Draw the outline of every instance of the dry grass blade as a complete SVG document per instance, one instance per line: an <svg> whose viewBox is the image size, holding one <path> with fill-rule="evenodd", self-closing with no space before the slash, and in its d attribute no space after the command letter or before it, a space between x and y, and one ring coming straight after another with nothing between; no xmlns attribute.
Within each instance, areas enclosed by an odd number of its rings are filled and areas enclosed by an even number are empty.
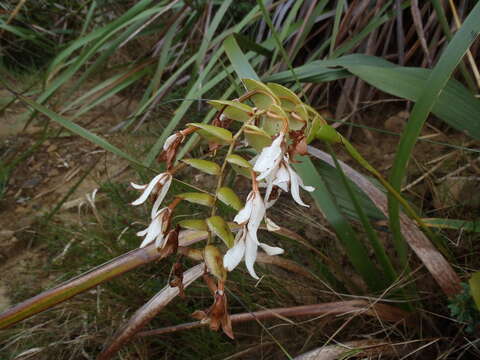
<svg viewBox="0 0 480 360"><path fill-rule="evenodd" d="M18 14L23 6L25 4L26 0L20 0L15 8L8 18L4 25L6 25L10 24L15 18ZM3 27L1 30L0 28L0 39L2 36L4 31Z"/></svg>
<svg viewBox="0 0 480 360"><path fill-rule="evenodd" d="M127 342L147 323L153 318L169 303L180 293L179 287L173 287L167 285L148 302L138 310L136 312L125 326L117 332L113 340L109 343L98 357L98 360L105 360L109 359ZM205 265L202 263L191 268L183 274L183 287L185 288L198 278L204 273Z"/></svg>
<svg viewBox="0 0 480 360"><path fill-rule="evenodd" d="M449 263L409 217L402 213L400 217L401 232L412 249L420 259L429 271L443 291L449 297L458 294L461 290L460 279ZM368 195L375 205L388 217L388 210L387 197L364 176L346 164L341 162L342 169L349 178L353 182ZM326 153L313 147L309 146L308 150L311 155L333 166L334 166L333 159Z"/></svg>
<svg viewBox="0 0 480 360"><path fill-rule="evenodd" d="M319 280L313 273L306 268L302 266L291 260L286 259L282 257L276 256L271 256L261 252L258 252L256 261L260 263L267 264L275 265L284 269L290 272L295 273L304 277L308 279L315 280Z"/></svg>
<svg viewBox="0 0 480 360"><path fill-rule="evenodd" d="M309 305L305 305L294 307L268 309L255 312L244 313L231 315L231 319L232 323L236 323L265 320L276 318L283 319L291 317L318 316L324 315L333 316L338 316L348 314L363 314L370 316L389 322L398 322L405 321L406 324L411 324L409 317L410 313L393 306L385 304L377 303L372 304L366 300L351 300L349 301L342 301ZM141 332L137 336L142 337L146 337L154 335L159 335L197 328L208 324L198 321L169 327Z"/></svg>
<svg viewBox="0 0 480 360"><path fill-rule="evenodd" d="M413 0L412 2L411 11L414 24L415 28L416 29L421 46L425 54L425 57L428 65L431 66L431 58L428 47L422 20L421 12L419 8L418 0Z"/></svg>
<svg viewBox="0 0 480 360"><path fill-rule="evenodd" d="M350 341L336 345L328 345L308 352L294 358L294 360L333 360L346 358L348 354L365 358L375 358L392 357L396 358L405 354L412 349L412 342L391 343L389 340L373 339L368 340L360 340Z"/></svg>
<svg viewBox="0 0 480 360"><path fill-rule="evenodd" d="M0 314L0 329L10 326L22 320L48 309L104 282L112 279L136 268L140 266L162 258L168 255L168 251L158 251L154 244L131 251L95 268L52 289L48 290L13 307ZM187 246L206 238L206 232L199 232L185 231L180 233L179 242L179 246Z"/></svg>

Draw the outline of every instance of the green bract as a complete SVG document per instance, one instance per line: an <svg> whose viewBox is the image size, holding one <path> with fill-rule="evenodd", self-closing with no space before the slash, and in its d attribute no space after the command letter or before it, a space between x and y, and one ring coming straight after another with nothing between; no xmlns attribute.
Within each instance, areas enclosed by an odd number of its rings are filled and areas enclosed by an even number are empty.
<svg viewBox="0 0 480 360"><path fill-rule="evenodd" d="M239 155L235 154L229 154L231 155L227 156L226 161L231 164L235 164L235 165L249 169L253 166L245 159Z"/></svg>
<svg viewBox="0 0 480 360"><path fill-rule="evenodd" d="M227 205L238 211L242 208L243 208L243 203L232 189L228 187L222 187L218 190L217 195L218 199Z"/></svg>
<svg viewBox="0 0 480 360"><path fill-rule="evenodd" d="M213 175L218 175L220 172L220 166L216 163L211 161L200 159L184 159L183 162L191 166L208 174Z"/></svg>
<svg viewBox="0 0 480 360"><path fill-rule="evenodd" d="M252 79L242 79L243 82L248 91L256 91L256 93L252 96L250 98L253 102L257 108L264 110L268 108L271 104L275 104L280 105L280 100L267 86L260 82Z"/></svg>
<svg viewBox="0 0 480 360"><path fill-rule="evenodd" d="M207 102L221 112L223 109L223 114L228 118L239 121L244 122L248 121L253 115L254 109L247 105L243 103L237 101L221 100L213 100Z"/></svg>
<svg viewBox="0 0 480 360"><path fill-rule="evenodd" d="M191 192L187 192L177 195L177 197L178 197L189 202L201 205L210 207L214 205L214 199L211 195L204 193Z"/></svg>
<svg viewBox="0 0 480 360"><path fill-rule="evenodd" d="M228 248L232 247L234 243L234 237L227 224L224 219L220 216L213 216L206 219L206 222L210 231L220 238L224 242Z"/></svg>
<svg viewBox="0 0 480 360"><path fill-rule="evenodd" d="M244 130L244 134L247 141L250 146L254 148L259 153L264 147L268 146L272 143L272 139L268 133L262 129L256 126L252 125L247 125Z"/></svg>
<svg viewBox="0 0 480 360"><path fill-rule="evenodd" d="M201 130L197 131L201 136L205 137L207 140L227 144L231 143L233 140L233 136L230 131L223 128L207 124L201 123L190 123L186 126L195 127Z"/></svg>
<svg viewBox="0 0 480 360"><path fill-rule="evenodd" d="M187 219L179 222L179 224L182 228L190 230L196 230L207 231L208 227L205 221L206 220L198 219Z"/></svg>

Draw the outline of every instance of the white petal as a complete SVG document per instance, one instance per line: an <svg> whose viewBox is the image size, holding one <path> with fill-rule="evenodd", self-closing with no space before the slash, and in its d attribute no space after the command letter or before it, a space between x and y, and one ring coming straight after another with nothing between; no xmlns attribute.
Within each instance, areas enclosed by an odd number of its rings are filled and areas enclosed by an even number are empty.
<svg viewBox="0 0 480 360"><path fill-rule="evenodd" d="M140 248L142 248L150 244L151 242L151 240L149 241L148 242L146 237L142 242L140 246Z"/></svg>
<svg viewBox="0 0 480 360"><path fill-rule="evenodd" d="M228 250L224 256L223 261L224 266L228 271L232 271L240 262L243 258L245 253L245 243L244 239L240 239L231 249Z"/></svg>
<svg viewBox="0 0 480 360"><path fill-rule="evenodd" d="M168 150L168 149L177 138L178 137L178 133L175 133L171 135L165 140L165 142L163 146L163 150Z"/></svg>
<svg viewBox="0 0 480 360"><path fill-rule="evenodd" d="M265 208L268 209L274 205L277 201L279 198L279 196L274 199L269 199L269 200L265 202ZM278 191L280 191L279 189Z"/></svg>
<svg viewBox="0 0 480 360"><path fill-rule="evenodd" d="M290 181L290 174L285 164L282 163L278 170L276 174L275 180L273 181L273 185L277 186L283 190L283 191L288 192L288 188Z"/></svg>
<svg viewBox="0 0 480 360"><path fill-rule="evenodd" d="M153 178L145 188L145 189L141 196L133 202L132 201L132 205L139 205L146 201L146 200L150 194L154 189L158 182L160 182L165 175L165 173L161 173Z"/></svg>
<svg viewBox="0 0 480 360"><path fill-rule="evenodd" d="M265 217L265 220L268 232L269 231L277 231L281 229L278 225L269 218L267 217Z"/></svg>
<svg viewBox="0 0 480 360"><path fill-rule="evenodd" d="M163 232L163 217L162 215L165 210L168 210L165 208L158 212L156 216L151 222L149 226L144 230L137 233L138 236L145 236L145 238L140 246L141 247L143 247L151 243L157 236Z"/></svg>
<svg viewBox="0 0 480 360"><path fill-rule="evenodd" d="M130 183L133 188L137 190L144 190L148 185L149 184L142 185L131 182L132 183Z"/></svg>
<svg viewBox="0 0 480 360"><path fill-rule="evenodd" d="M148 232L148 226L147 228L143 230L136 233L137 236L141 237L145 236Z"/></svg>
<svg viewBox="0 0 480 360"><path fill-rule="evenodd" d="M299 180L301 180L297 174L295 172L289 165L288 169L290 173L291 191L292 196L295 201L296 202L300 205L307 207L309 207L309 205L305 204L300 197L299 188Z"/></svg>
<svg viewBox="0 0 480 360"><path fill-rule="evenodd" d="M308 186L301 184L299 185L305 190L309 192L313 192L315 189L316 188L312 186Z"/></svg>
<svg viewBox="0 0 480 360"><path fill-rule="evenodd" d="M271 145L263 149L260 155L255 163L253 170L261 174L257 176L257 180L261 180L267 177L279 164L281 160L282 156L282 150L281 145L283 141L284 135L282 132L272 143Z"/></svg>
<svg viewBox="0 0 480 360"><path fill-rule="evenodd" d="M298 179L300 187L301 187L305 190L309 192L311 192L315 190L315 187L311 186L308 186L304 185L302 178L297 174Z"/></svg>
<svg viewBox="0 0 480 360"><path fill-rule="evenodd" d="M259 246L270 256L278 255L284 253L284 250L281 248L277 247L273 247L263 243L259 243Z"/></svg>
<svg viewBox="0 0 480 360"><path fill-rule="evenodd" d="M162 249L164 245L164 236L163 232L159 232L161 233L156 237L155 241L155 245L157 249Z"/></svg>
<svg viewBox="0 0 480 360"><path fill-rule="evenodd" d="M163 181L163 185L160 192L157 197L157 198L152 208L151 213L151 218L153 219L165 197L168 192L170 186L172 181L172 176L169 174L167 174L165 180Z"/></svg>
<svg viewBox="0 0 480 360"><path fill-rule="evenodd" d="M265 199L264 197L265 202L268 202L269 198L270 198L271 192L273 188L275 180L277 176L278 170L278 168L276 169L270 173L270 175L265 178L266 186L267 188L265 194Z"/></svg>
<svg viewBox="0 0 480 360"><path fill-rule="evenodd" d="M252 277L258 280L259 278L255 272L254 267L254 265L257 255L258 242L254 240L247 234L246 240L245 243L245 264L248 271Z"/></svg>
<svg viewBox="0 0 480 360"><path fill-rule="evenodd" d="M247 197L247 200L245 205L237 214L234 219L234 221L238 224L243 224L250 220L253 205L252 202L254 194L252 190Z"/></svg>
<svg viewBox="0 0 480 360"><path fill-rule="evenodd" d="M255 195L252 201L252 209L250 218L247 226L248 230L252 237L256 240L256 233L265 215L266 210L265 209L265 204L260 194L257 190L254 194Z"/></svg>

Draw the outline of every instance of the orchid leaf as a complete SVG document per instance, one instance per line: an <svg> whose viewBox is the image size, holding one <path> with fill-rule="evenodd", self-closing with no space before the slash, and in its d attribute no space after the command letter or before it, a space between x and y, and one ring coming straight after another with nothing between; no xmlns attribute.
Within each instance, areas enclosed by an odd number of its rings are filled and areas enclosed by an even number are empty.
<svg viewBox="0 0 480 360"><path fill-rule="evenodd" d="M275 104L280 105L280 101L278 97L265 85L257 80L249 79L241 79L248 91L255 92L250 98L253 102L257 108L264 110L268 108L271 104Z"/></svg>
<svg viewBox="0 0 480 360"><path fill-rule="evenodd" d="M232 247L234 243L234 237L232 233L224 219L220 216L213 216L206 219L207 224L210 231L220 238L224 242L228 248Z"/></svg>
<svg viewBox="0 0 480 360"><path fill-rule="evenodd" d="M477 307L477 310L480 311L480 271L478 271L473 274L469 280L470 290L471 295L473 298Z"/></svg>
<svg viewBox="0 0 480 360"><path fill-rule="evenodd" d="M244 134L247 141L250 146L254 148L259 153L264 147L269 146L272 142L271 136L265 131L253 125L247 125L244 130Z"/></svg>
<svg viewBox="0 0 480 360"><path fill-rule="evenodd" d="M179 222L180 227L181 227L188 230L194 230L207 231L208 227L204 219L187 219Z"/></svg>
<svg viewBox="0 0 480 360"><path fill-rule="evenodd" d="M201 123L190 123L186 125L200 129L199 134L205 136L209 141L211 138L220 140L223 143L231 143L233 140L233 136L230 131L223 128L212 125Z"/></svg>
<svg viewBox="0 0 480 360"><path fill-rule="evenodd" d="M210 195L205 193L193 192L187 192L185 193L181 193L176 196L180 198L191 203L197 204L205 206L210 207L214 205L214 198Z"/></svg>
<svg viewBox="0 0 480 360"><path fill-rule="evenodd" d="M216 163L208 160L198 159L184 159L183 162L194 168L202 171L208 174L213 175L218 175L220 172L220 166Z"/></svg>
<svg viewBox="0 0 480 360"><path fill-rule="evenodd" d="M218 199L227 205L238 211L243 208L244 205L237 195L231 188L227 187L222 187L218 190L217 195Z"/></svg>
<svg viewBox="0 0 480 360"><path fill-rule="evenodd" d="M221 100L213 100L207 102L217 110L222 111L223 109L223 113L227 118L243 122L249 121L252 116L254 112L253 108L243 103L237 101Z"/></svg>
<svg viewBox="0 0 480 360"><path fill-rule="evenodd" d="M239 155L235 154L231 154L226 157L226 161L231 164L234 164L241 167L249 169L252 168L252 165L244 158Z"/></svg>

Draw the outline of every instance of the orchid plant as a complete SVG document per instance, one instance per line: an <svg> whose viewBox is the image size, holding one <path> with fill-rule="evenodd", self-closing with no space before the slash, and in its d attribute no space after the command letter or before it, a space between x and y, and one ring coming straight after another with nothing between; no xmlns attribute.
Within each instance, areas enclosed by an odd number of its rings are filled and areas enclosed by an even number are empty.
<svg viewBox="0 0 480 360"><path fill-rule="evenodd" d="M298 205L308 207L302 198L301 189L310 192L315 190L312 184L305 184L292 165L300 161L299 156L307 155L307 144L315 138L329 143L340 143L351 157L378 179L383 186L401 203L405 211L427 234L429 229L405 200L360 154L349 142L323 119L313 108L302 102L294 92L280 85L272 83L266 84L250 79L243 79L247 92L235 100L213 100L208 103L218 111L212 123L188 123L186 127L167 138L158 160L165 164L164 171L156 175L146 184L130 184L140 194L131 204L135 207L151 201L147 227L136 234L141 238L138 249L120 256L92 270L23 302L0 314L0 328L6 327L51 307L95 286L144 264L173 255L177 260L173 265L169 284L137 311L100 354L98 359L109 359L167 304L178 295L183 296L185 288L201 275L213 295L213 303L208 309L195 311L192 315L213 330L222 329L227 336L234 338L226 293L226 282L229 274L243 261L250 276L259 280L255 267L259 248L269 256L284 254L284 249L261 242L262 231L284 231L268 217L271 208L283 193L289 194ZM171 185L181 177L180 171L188 167L216 177L214 188L200 188L189 185L194 191L181 193L171 192ZM205 207L205 212L195 218L186 218L177 216L181 202L193 203ZM250 188L244 202L229 185L235 177L243 178ZM183 255L200 263L185 271L179 260ZM182 157L191 151L190 144L199 144L200 156L189 158ZM220 210L224 204L237 213L228 217ZM201 142L186 140L195 135Z"/></svg>
<svg viewBox="0 0 480 360"><path fill-rule="evenodd" d="M205 262L205 280L214 297L214 303L208 311L196 311L195 316L210 324L213 330L221 328L228 336L233 337L226 305L227 301L224 289L227 276L243 260L250 275L255 279L259 279L254 267L259 246L267 255L278 255L283 253L284 249L260 242L258 232L263 222L266 231L274 231L280 228L266 215L282 193L289 193L297 204L308 207L299 194L301 188L310 192L315 189L311 186L306 186L291 165L297 155L305 155L310 131L324 121L315 110L301 101L292 91L278 84L264 84L251 79L243 79L248 92L234 101L217 100L208 102L219 111L212 124L198 123L189 123L186 128L175 133L166 139L159 160L166 162L166 170L153 178L148 184L140 185L132 183L132 187L143 192L131 205L144 204L150 196L154 200L151 212L150 225L136 235L143 237L140 248L153 243L160 252L170 241L178 241L178 228L209 231L201 257ZM173 178L184 166L190 166L205 173L216 176L217 180L214 195L207 191L176 194L170 204L163 205ZM198 133L208 144L205 156L200 159L190 158L178 163L179 150L189 135ZM183 201L204 205L210 208L210 216L206 218L183 220L174 225L172 219L178 204ZM224 184L226 174L230 171L249 179L251 188L244 205L234 190ZM232 222L217 214L219 201L235 209L237 213ZM193 257L199 259L196 252Z"/></svg>

